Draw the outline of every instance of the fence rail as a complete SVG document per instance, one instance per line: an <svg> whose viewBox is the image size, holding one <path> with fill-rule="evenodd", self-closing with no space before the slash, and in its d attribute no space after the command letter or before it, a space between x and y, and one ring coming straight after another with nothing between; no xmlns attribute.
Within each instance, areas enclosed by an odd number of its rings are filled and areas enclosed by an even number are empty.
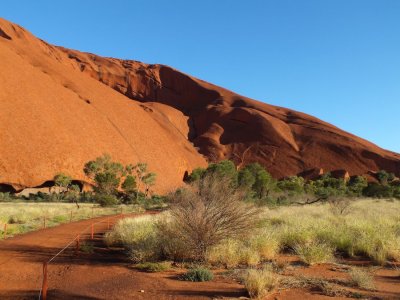
<svg viewBox="0 0 400 300"><path fill-rule="evenodd" d="M85 207L74 209L62 214L54 214L52 215L46 214L35 216L23 222L12 220L13 215L9 215L9 220L0 225L0 239L4 239L28 232L56 226L61 224L70 223L74 221L83 220L96 217L119 214L138 212L138 208L129 206L125 207L109 208L96 207L94 206L89 208Z"/></svg>
<svg viewBox="0 0 400 300"><path fill-rule="evenodd" d="M120 219L125 217L126 215L121 212L116 215L107 216L105 220L103 219L99 221L95 222L94 220L91 224L87 226L81 231L72 239L58 252L53 256L47 260L43 262L42 282L38 297L39 300L47 300L48 280L48 265L53 261L67 249L75 244L75 255L78 256L80 248L80 242L82 238L86 235L90 236L90 239L93 240L94 238L94 230L96 225L103 223L107 223L107 230L110 230L111 221L116 219Z"/></svg>

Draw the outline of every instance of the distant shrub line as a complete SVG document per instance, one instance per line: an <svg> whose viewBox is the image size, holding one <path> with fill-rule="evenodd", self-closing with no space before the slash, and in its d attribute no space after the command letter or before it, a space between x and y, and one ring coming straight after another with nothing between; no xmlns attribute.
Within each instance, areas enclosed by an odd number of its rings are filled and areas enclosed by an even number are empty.
<svg viewBox="0 0 400 300"><path fill-rule="evenodd" d="M58 192L47 193L39 192L35 194L31 194L27 197L17 197L9 193L0 193L0 201L25 200L31 200L37 202L74 202L79 208L79 203L96 203L102 206L111 206L119 204L134 204L142 206L146 208L162 206L165 201L165 197L153 194L151 190L156 180L156 174L148 171L148 167L146 163L139 162L135 165L131 164L126 165L113 161L110 155L105 154L93 160L88 162L84 165L83 170L86 176L93 180L93 191L86 192L80 191L80 187L73 183L72 177L64 173L57 174L54 178L54 186L58 188Z"/></svg>
<svg viewBox="0 0 400 300"><path fill-rule="evenodd" d="M196 182L208 174L214 174L219 177L229 179L233 188L240 190L246 194L246 200L261 205L267 205L272 206L276 205L301 204L306 204L336 198L369 197L378 198L395 198L400 199L400 180L396 178L394 174L382 170L376 173L376 177L379 182L368 182L366 178L362 176L354 176L348 179L336 178L329 173L325 174L314 180L307 180L299 176L293 176L280 180L276 180L272 176L264 167L257 163L250 164L238 170L233 162L226 160L218 163L212 163L206 168L196 168L185 180L189 183Z"/></svg>

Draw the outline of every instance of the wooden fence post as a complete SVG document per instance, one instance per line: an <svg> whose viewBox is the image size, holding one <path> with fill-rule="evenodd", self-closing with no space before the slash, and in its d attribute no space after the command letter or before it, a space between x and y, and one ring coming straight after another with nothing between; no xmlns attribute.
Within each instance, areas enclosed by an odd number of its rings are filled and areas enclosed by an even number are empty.
<svg viewBox="0 0 400 300"><path fill-rule="evenodd" d="M107 228L109 231L110 227L110 219L108 216L107 221Z"/></svg>
<svg viewBox="0 0 400 300"><path fill-rule="evenodd" d="M44 216L43 221L43 228L46 228L46 216Z"/></svg>
<svg viewBox="0 0 400 300"><path fill-rule="evenodd" d="M7 223L5 223L4 226L4 239L6 239L7 235Z"/></svg>
<svg viewBox="0 0 400 300"><path fill-rule="evenodd" d="M91 227L91 238L93 241L94 237L94 225L92 222Z"/></svg>
<svg viewBox="0 0 400 300"><path fill-rule="evenodd" d="M78 235L76 239L76 243L75 254L77 256L79 255L80 245L80 235Z"/></svg>
<svg viewBox="0 0 400 300"><path fill-rule="evenodd" d="M43 265L43 274L42 291L42 295L41 300L46 300L47 298L48 283L47 280L47 262L44 262Z"/></svg>

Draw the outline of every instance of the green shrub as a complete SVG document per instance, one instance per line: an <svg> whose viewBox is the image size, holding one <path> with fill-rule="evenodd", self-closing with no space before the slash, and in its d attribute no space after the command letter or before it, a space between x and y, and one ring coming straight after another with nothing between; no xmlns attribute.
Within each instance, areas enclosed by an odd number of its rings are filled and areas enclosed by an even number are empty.
<svg viewBox="0 0 400 300"><path fill-rule="evenodd" d="M134 267L137 269L147 272L163 272L171 269L171 264L168 262L156 262L158 263L150 262L145 262L147 263L136 264Z"/></svg>
<svg viewBox="0 0 400 300"><path fill-rule="evenodd" d="M370 183L363 191L363 195L367 197L382 198L389 198L393 196L393 191L391 187L387 185L383 185L375 183Z"/></svg>
<svg viewBox="0 0 400 300"><path fill-rule="evenodd" d="M213 279L213 273L209 270L207 268L201 267L196 267L198 268L191 269L182 276L183 280L195 282L202 282L209 281Z"/></svg>
<svg viewBox="0 0 400 300"><path fill-rule="evenodd" d="M9 192L4 192L6 193L0 192L0 202L11 201L13 199Z"/></svg>
<svg viewBox="0 0 400 300"><path fill-rule="evenodd" d="M86 242L81 243L80 248L81 251L85 253L92 254L94 251L94 245L92 243L88 242L84 241Z"/></svg>
<svg viewBox="0 0 400 300"><path fill-rule="evenodd" d="M16 215L11 215L9 218L7 223L10 224L23 224L27 222L26 217L22 214L18 214Z"/></svg>
<svg viewBox="0 0 400 300"><path fill-rule="evenodd" d="M116 205L120 202L119 201L114 195L102 194L96 194L94 197L94 201L103 207Z"/></svg>

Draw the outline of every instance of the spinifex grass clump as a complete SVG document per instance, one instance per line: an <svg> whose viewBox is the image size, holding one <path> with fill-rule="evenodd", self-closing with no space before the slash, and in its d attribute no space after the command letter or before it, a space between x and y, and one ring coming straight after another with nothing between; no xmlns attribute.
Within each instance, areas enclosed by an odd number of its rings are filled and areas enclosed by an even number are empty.
<svg viewBox="0 0 400 300"><path fill-rule="evenodd" d="M161 249L160 238L156 229L157 218L152 216L142 216L135 218L129 218L121 220L116 224L113 230L105 235L105 241L109 246L117 244L122 244L129 252L131 260L136 263L152 261L155 261L161 258Z"/></svg>
<svg viewBox="0 0 400 300"><path fill-rule="evenodd" d="M350 281L350 282L353 286L368 290L371 290L375 288L373 280L374 279L373 275L370 271L361 269L362 268L353 268L349 271Z"/></svg>
<svg viewBox="0 0 400 300"><path fill-rule="evenodd" d="M302 261L308 265L311 265L319 263L325 263L333 261L333 248L330 246L321 242L314 242L309 243L305 244L300 244L295 247L296 255L297 253Z"/></svg>
<svg viewBox="0 0 400 300"><path fill-rule="evenodd" d="M278 285L279 281L279 275L273 272L271 268L265 268L260 270L252 269L248 270L243 278L244 284L251 298L260 299L264 297L270 292Z"/></svg>
<svg viewBox="0 0 400 300"><path fill-rule="evenodd" d="M378 201L370 200L361 200L352 202L351 210L345 215L332 215L330 205L325 204L296 207L285 207L265 211L265 220L271 220L275 222L263 222L263 228L272 231L279 241L281 249L295 251L305 257L315 256L319 253L324 253L319 248L327 249L329 254L336 253L346 256L364 256L369 258L377 264L383 265L390 261L400 261L400 241L399 228L400 202L396 201L392 202L383 200ZM276 220L282 220L281 224Z"/></svg>

